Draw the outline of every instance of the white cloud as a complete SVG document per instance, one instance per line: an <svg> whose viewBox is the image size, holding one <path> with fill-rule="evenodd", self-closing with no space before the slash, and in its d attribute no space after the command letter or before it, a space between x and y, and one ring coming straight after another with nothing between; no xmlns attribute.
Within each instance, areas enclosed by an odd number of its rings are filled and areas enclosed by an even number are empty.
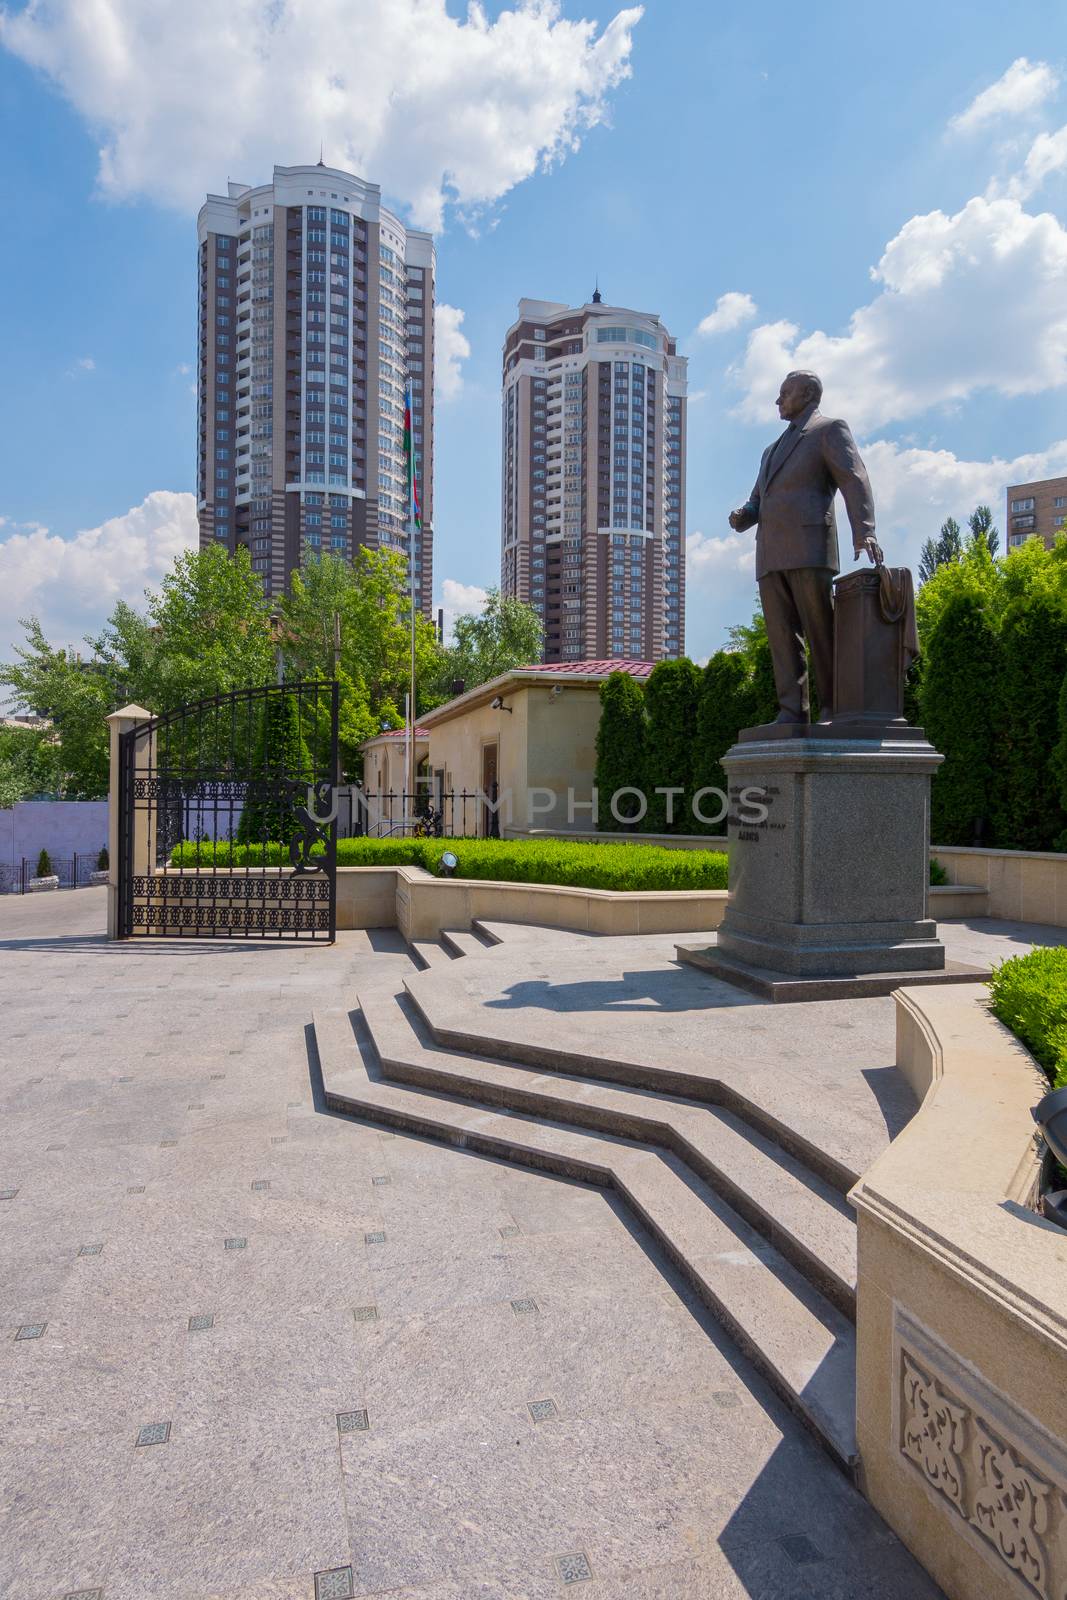
<svg viewBox="0 0 1067 1600"><path fill-rule="evenodd" d="M713 311L703 318L696 329L697 335L710 336L734 330L757 315L757 305L749 294L735 291L729 291L720 296Z"/></svg>
<svg viewBox="0 0 1067 1600"><path fill-rule="evenodd" d="M461 363L470 357L471 347L468 338L459 330L466 315L463 310L444 303L437 303L435 307L435 375L436 395L443 400L453 399L461 392L463 381Z"/></svg>
<svg viewBox="0 0 1067 1600"><path fill-rule="evenodd" d="M820 331L805 334L789 320L762 324L751 332L744 355L730 370L745 391L739 414L753 422L774 419L773 401L782 376L792 367L814 368L824 380L827 411L847 416L857 431L870 431L890 421L959 402L985 388L1010 396L1038 392L1067 383L1067 232L1052 214L1029 215L1014 198L974 197L954 216L937 211L912 218L890 242L872 275L882 292L852 315L846 333L835 335Z"/></svg>
<svg viewBox="0 0 1067 1600"><path fill-rule="evenodd" d="M999 193L1003 192L1018 200L1024 200L1038 190L1049 176L1067 168L1067 124L1055 132L1042 132L1033 142L1021 170L1015 174L1003 186L995 182L990 185L989 194L994 197Z"/></svg>
<svg viewBox="0 0 1067 1600"><path fill-rule="evenodd" d="M720 536L712 536L699 531L686 534L686 566L687 584L700 584L709 581L719 581L725 577L744 573L754 581L754 531L738 532L729 531Z"/></svg>
<svg viewBox="0 0 1067 1600"><path fill-rule="evenodd" d="M182 550L198 545L195 499L192 494L161 490L150 493L140 505L95 527L64 538L37 523L19 525L0 517L0 660L10 660L11 643L24 639L18 619L37 614L50 641L56 645L77 646L86 634L96 632L119 599L141 603L145 587L155 586Z"/></svg>
<svg viewBox="0 0 1067 1600"><path fill-rule="evenodd" d="M186 375L190 373L192 369L190 363L182 362L175 367L175 375Z"/></svg>
<svg viewBox="0 0 1067 1600"><path fill-rule="evenodd" d="M518 0L490 21L480 4L471 4L464 21L449 15L445 0L190 0L47 0L32 0L23 10L0 14L0 41L23 60L46 73L101 139L99 185L106 196L123 199L142 195L190 211L229 177L261 184L275 164L315 160L323 140L328 164L357 172L410 204L416 224L439 228L446 199L474 209L490 205L528 176L577 149L583 132L606 119L608 94L629 74L633 31L643 12L639 5L620 10L607 25L561 17L558 0Z"/></svg>
<svg viewBox="0 0 1067 1600"><path fill-rule="evenodd" d="M76 377L85 372L92 372L95 368L95 360L90 356L78 358L67 371L67 377Z"/></svg>
<svg viewBox="0 0 1067 1600"><path fill-rule="evenodd" d="M1023 454L1012 459L970 460L948 451L905 446L881 440L860 446L874 491L877 528L889 565L916 565L924 541L937 532L945 518L952 515L962 524L978 504L989 504L1001 534L1001 554L1006 549L1005 490L1009 484L1036 480L1067 473L1067 439L1061 439L1042 451Z"/></svg>
<svg viewBox="0 0 1067 1600"><path fill-rule="evenodd" d="M442 585L441 596L435 607L435 611L439 607L444 609L444 634L446 642L451 640L453 626L456 616L462 614L479 614L484 608L487 598L487 590L476 585L463 583L451 578L445 578Z"/></svg>
<svg viewBox="0 0 1067 1600"><path fill-rule="evenodd" d="M1045 62L1031 62L1025 57L1018 57L996 82L981 91L964 111L951 119L949 126L953 131L964 133L972 132L1002 118L1023 116L1039 108L1055 91L1059 83L1059 75Z"/></svg>

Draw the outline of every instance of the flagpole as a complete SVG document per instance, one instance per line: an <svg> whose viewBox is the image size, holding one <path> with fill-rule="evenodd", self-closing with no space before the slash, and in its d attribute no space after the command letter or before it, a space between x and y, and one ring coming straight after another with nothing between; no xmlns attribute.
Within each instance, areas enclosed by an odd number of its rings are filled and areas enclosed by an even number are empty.
<svg viewBox="0 0 1067 1600"><path fill-rule="evenodd" d="M415 780L416 631L415 620L416 601L415 590L415 519L409 503L409 580L410 602L410 660L409 683L408 754L409 793L414 807Z"/></svg>
<svg viewBox="0 0 1067 1600"><path fill-rule="evenodd" d="M415 797L416 638L415 540L418 523L418 502L410 389L405 391L405 442L407 459L410 623L410 647L407 731L407 789L414 811Z"/></svg>

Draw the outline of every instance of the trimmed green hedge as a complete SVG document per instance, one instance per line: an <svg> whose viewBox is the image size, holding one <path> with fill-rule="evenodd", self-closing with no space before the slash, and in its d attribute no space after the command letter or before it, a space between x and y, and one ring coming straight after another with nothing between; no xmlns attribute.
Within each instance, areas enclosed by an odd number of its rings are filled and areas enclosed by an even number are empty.
<svg viewBox="0 0 1067 1600"><path fill-rule="evenodd" d="M725 889L727 880L727 857L723 852L675 850L653 845L555 840L438 839L406 838L387 839L359 838L338 841L338 866L414 865L436 874L444 851L452 850L458 858L456 878L565 885L615 890L692 890ZM223 867L256 864L285 865L289 855L282 845L263 846L199 843L184 843L177 848L172 857L173 866L216 865Z"/></svg>
<svg viewBox="0 0 1067 1600"><path fill-rule="evenodd" d="M994 970L990 983L991 1009L998 1018L1017 1035L1038 1061L1055 1087L1067 1086L1067 947L1045 947L1034 949L1025 955L1007 959Z"/></svg>

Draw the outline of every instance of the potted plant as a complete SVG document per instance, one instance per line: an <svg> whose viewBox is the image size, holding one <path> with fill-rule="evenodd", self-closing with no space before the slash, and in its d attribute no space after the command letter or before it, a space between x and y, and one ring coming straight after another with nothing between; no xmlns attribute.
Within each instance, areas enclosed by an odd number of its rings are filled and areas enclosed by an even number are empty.
<svg viewBox="0 0 1067 1600"><path fill-rule="evenodd" d="M109 879L109 855L106 845L99 850L95 870L89 874L88 880L90 884L100 884L107 883Z"/></svg>
<svg viewBox="0 0 1067 1600"><path fill-rule="evenodd" d="M53 868L47 849L42 847L38 859L35 877L29 881L28 887L31 892L39 892L59 889L59 877L53 873Z"/></svg>

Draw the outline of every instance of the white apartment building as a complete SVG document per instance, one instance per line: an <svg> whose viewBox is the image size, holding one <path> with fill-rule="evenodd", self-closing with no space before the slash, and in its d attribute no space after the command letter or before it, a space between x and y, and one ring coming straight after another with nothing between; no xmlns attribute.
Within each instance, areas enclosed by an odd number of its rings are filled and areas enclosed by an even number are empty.
<svg viewBox="0 0 1067 1600"><path fill-rule="evenodd" d="M507 332L503 349L501 591L535 606L545 625L545 661L628 659L654 661L683 654L685 617L685 482L687 361L656 315L603 304L599 291L583 307L530 299L520 299L518 319Z"/></svg>
<svg viewBox="0 0 1067 1600"><path fill-rule="evenodd" d="M404 394L410 384L415 455L422 500L422 534L413 553L415 594L422 613L430 615L432 598L434 245L430 234L408 229L382 205L379 186L320 164L274 168L273 182L256 188L230 182L227 195L209 195L198 216L199 347L197 496L201 546L220 541L232 552L245 545L269 595L282 593L306 554L330 550L352 559L359 545L392 548L409 558L406 466L403 450Z"/></svg>

